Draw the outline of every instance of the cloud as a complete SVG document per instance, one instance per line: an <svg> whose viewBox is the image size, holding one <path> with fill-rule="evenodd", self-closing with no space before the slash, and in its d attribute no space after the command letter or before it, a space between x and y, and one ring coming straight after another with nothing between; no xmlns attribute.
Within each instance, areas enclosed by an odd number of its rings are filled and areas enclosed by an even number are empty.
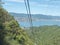
<svg viewBox="0 0 60 45"><path fill-rule="evenodd" d="M17 2L24 2L24 0L8 0L6 1Z"/></svg>

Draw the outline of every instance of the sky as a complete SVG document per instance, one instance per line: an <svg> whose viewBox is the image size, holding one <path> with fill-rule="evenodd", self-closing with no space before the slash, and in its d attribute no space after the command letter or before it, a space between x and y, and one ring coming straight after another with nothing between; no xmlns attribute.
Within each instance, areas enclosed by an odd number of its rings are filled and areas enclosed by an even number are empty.
<svg viewBox="0 0 60 45"><path fill-rule="evenodd" d="M30 4L31 12L33 14L40 14L49 15L56 16L60 16L60 0L29 0ZM7 11L17 13L26 13L26 8L25 7L24 0L1 0L6 4L3 4L3 6Z"/></svg>

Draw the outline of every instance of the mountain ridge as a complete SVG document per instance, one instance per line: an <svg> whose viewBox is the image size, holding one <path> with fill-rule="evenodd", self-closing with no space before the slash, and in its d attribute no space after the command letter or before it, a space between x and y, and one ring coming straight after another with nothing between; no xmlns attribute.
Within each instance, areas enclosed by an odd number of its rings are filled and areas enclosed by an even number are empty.
<svg viewBox="0 0 60 45"><path fill-rule="evenodd" d="M53 16L49 15L37 14L32 14L32 19L33 21L42 20L59 20L60 22L60 16ZM16 20L21 21L26 21L28 19L28 15L23 13L16 13L10 12L11 15L15 17Z"/></svg>

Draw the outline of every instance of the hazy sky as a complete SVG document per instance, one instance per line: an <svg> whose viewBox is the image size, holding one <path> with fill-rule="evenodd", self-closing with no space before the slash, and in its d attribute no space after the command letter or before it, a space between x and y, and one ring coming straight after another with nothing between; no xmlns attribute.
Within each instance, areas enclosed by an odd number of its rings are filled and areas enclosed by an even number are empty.
<svg viewBox="0 0 60 45"><path fill-rule="evenodd" d="M60 16L60 0L28 0L30 1L31 13L36 14L43 14L47 15ZM7 8L7 11L11 12L22 13L26 13L25 4L24 5L24 0L4 0L2 1L6 3L5 4L3 4L3 6L6 10Z"/></svg>

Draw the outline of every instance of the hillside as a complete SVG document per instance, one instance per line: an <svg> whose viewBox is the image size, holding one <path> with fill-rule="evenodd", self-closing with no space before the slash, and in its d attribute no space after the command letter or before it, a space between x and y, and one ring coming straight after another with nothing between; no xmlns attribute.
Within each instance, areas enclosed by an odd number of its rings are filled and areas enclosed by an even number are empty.
<svg viewBox="0 0 60 45"><path fill-rule="evenodd" d="M0 9L0 45L33 45L33 43L31 39L29 38L27 33L20 27L18 23L14 18L14 17L9 14L5 9L1 8Z"/></svg>
<svg viewBox="0 0 60 45"><path fill-rule="evenodd" d="M60 16L53 16L40 14L32 14L32 19L33 21L42 20L60 20ZM21 21L26 21L28 17L28 15L23 13L9 13L14 16L16 20Z"/></svg>
<svg viewBox="0 0 60 45"><path fill-rule="evenodd" d="M60 26L54 25L52 26L43 26L37 27L33 27L33 33L31 29L30 30L26 30L26 32L31 36L29 37L34 37L30 39L33 39L37 44L38 45L60 45Z"/></svg>

